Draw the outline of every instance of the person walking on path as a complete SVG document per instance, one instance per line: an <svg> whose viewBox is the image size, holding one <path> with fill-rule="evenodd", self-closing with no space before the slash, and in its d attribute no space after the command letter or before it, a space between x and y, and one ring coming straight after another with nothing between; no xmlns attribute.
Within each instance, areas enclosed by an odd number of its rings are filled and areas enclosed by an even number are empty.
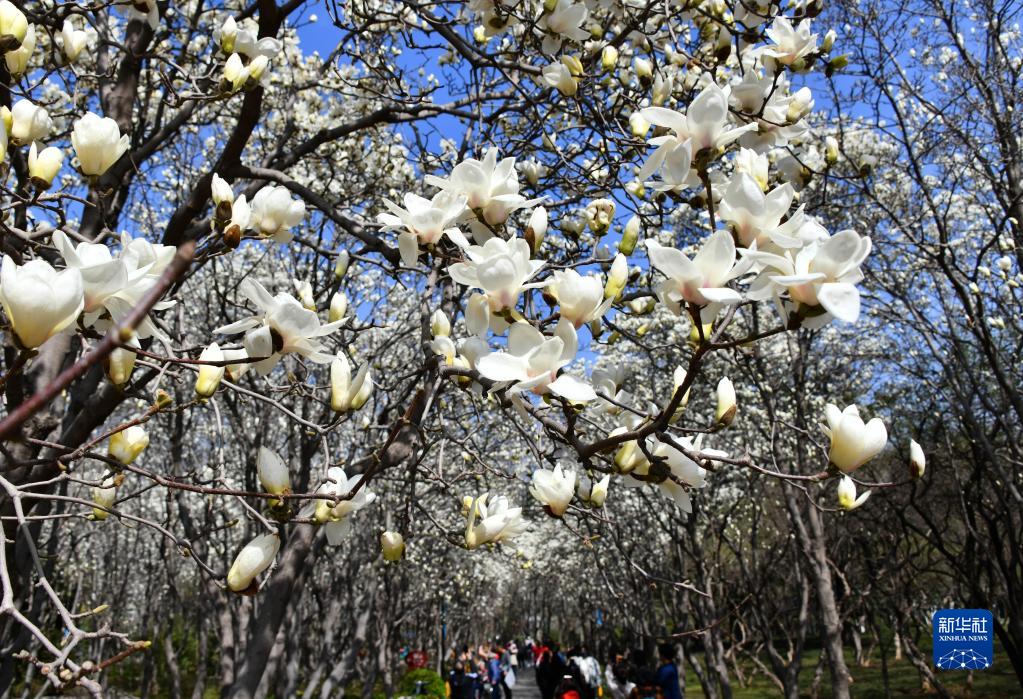
<svg viewBox="0 0 1023 699"><path fill-rule="evenodd" d="M657 672L657 683L664 699L682 699L679 681L679 673L675 661L676 650L674 644L664 643L659 646L660 663Z"/></svg>
<svg viewBox="0 0 1023 699"><path fill-rule="evenodd" d="M501 699L501 688L503 684L504 677L504 673L501 666L501 660L500 649L494 645L491 650L487 664L487 680L492 690L491 699Z"/></svg>

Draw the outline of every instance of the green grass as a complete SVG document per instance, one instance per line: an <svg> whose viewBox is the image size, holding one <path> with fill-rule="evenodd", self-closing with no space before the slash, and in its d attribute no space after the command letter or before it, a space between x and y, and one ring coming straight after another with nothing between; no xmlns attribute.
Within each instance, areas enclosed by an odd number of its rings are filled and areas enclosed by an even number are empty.
<svg viewBox="0 0 1023 699"><path fill-rule="evenodd" d="M1001 699L1023 696L1023 692L1008 660L996 645L993 667L986 670L973 672L973 689L967 689L967 672L936 671L937 677L954 697ZM846 660L854 681L851 687L851 694L858 699L881 699L885 696L880 660L875 654L868 667L858 667L852 654L847 654ZM908 660L894 661L889 659L888 668L891 697L918 697L931 696L921 686L919 673ZM734 674L730 675L734 699L762 699L779 696L780 692L776 685L759 672L752 674L751 667L745 666L747 685L742 687ZM819 650L805 653L800 678L801 696L808 696L819 657ZM686 699L693 699L705 696L695 675L690 668L686 678ZM830 697L830 681L826 667L820 686L820 697Z"/></svg>

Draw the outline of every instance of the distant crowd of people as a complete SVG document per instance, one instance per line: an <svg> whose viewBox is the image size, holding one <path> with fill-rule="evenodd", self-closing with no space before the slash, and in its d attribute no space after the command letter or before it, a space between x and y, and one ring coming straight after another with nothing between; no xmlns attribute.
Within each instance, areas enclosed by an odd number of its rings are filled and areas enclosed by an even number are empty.
<svg viewBox="0 0 1023 699"><path fill-rule="evenodd" d="M516 672L521 668L533 668L542 699L603 699L606 694L607 699L682 699L679 683L679 671L675 663L675 647L669 643L659 646L657 664L652 663L641 648L630 652L612 652L603 667L585 645L574 646L564 651L552 640L540 642L527 638L521 642L514 640L504 645L479 646L473 651L467 645L454 654L452 669L448 677L450 699L511 699L517 679Z"/></svg>

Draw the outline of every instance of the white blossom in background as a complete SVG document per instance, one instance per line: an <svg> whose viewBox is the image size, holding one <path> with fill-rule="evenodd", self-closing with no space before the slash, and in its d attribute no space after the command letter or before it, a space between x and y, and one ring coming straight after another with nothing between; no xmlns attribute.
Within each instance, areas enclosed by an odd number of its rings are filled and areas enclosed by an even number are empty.
<svg viewBox="0 0 1023 699"><path fill-rule="evenodd" d="M65 58L69 64L74 63L88 43L89 39L88 31L76 29L72 19L69 18L64 20L60 34Z"/></svg>

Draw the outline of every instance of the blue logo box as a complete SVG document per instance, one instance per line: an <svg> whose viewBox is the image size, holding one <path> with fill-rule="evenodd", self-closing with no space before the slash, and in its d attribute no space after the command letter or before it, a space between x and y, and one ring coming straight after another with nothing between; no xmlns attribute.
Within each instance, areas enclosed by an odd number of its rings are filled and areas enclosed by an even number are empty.
<svg viewBox="0 0 1023 699"><path fill-rule="evenodd" d="M933 661L936 668L943 670L983 670L991 666L993 661L993 618L990 611L981 609L948 609L935 612L932 619L933 625Z"/></svg>

